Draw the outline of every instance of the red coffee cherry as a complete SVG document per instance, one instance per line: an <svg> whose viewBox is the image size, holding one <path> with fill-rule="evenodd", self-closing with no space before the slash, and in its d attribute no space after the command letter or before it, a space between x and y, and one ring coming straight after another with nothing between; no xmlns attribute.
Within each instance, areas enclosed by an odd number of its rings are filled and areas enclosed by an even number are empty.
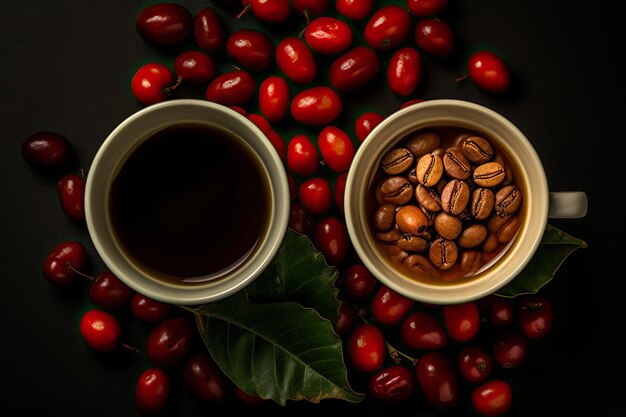
<svg viewBox="0 0 626 417"><path fill-rule="evenodd" d="M191 391L195 397L203 401L215 403L224 403L227 393L227 379L220 369L210 356L204 352L198 352L188 358L183 367L183 379L186 385Z"/></svg>
<svg viewBox="0 0 626 417"><path fill-rule="evenodd" d="M536 339L544 337L550 330L552 326L553 316L553 309L550 300L546 297L538 295L529 295L523 297L518 307L518 319L520 328L526 337L530 339Z"/></svg>
<svg viewBox="0 0 626 417"><path fill-rule="evenodd" d="M393 365L379 371L370 378L368 389L372 398L389 403L399 403L405 401L413 394L415 387L415 378L410 370L404 366L398 365Z"/></svg>
<svg viewBox="0 0 626 417"><path fill-rule="evenodd" d="M298 194L301 202L310 213L315 214L324 214L330 210L332 203L332 192L330 184L324 177L315 177L301 183Z"/></svg>
<svg viewBox="0 0 626 417"><path fill-rule="evenodd" d="M105 270L92 280L88 289L88 295L91 301L97 306L102 309L109 310L113 310L121 308L125 306L130 302L133 291L122 281L109 270Z"/></svg>
<svg viewBox="0 0 626 417"><path fill-rule="evenodd" d="M310 17L314 16L318 16L324 14L330 7L330 0L292 0L292 3L295 10L305 17L307 23L309 25Z"/></svg>
<svg viewBox="0 0 626 417"><path fill-rule="evenodd" d="M387 73L387 82L389 87L392 92L401 96L409 96L417 87L421 78L422 69L421 68L421 59L418 51L413 48L407 47L398 50L394 53L389 62Z"/></svg>
<svg viewBox="0 0 626 417"><path fill-rule="evenodd" d="M135 401L137 409L142 413L153 415L161 413L165 408L169 399L171 388L171 382L169 376L163 370L156 368L150 368L141 373L137 381L135 391Z"/></svg>
<svg viewBox="0 0 626 417"><path fill-rule="evenodd" d="M216 72L216 68L214 62L206 53L198 51L187 51L180 54L175 58L173 66L175 74L184 81L195 84L204 84L209 82L214 76Z"/></svg>
<svg viewBox="0 0 626 417"><path fill-rule="evenodd" d="M411 27L411 19L407 10L402 7L395 5L388 5L380 8L374 13L366 25L364 31L364 37L367 44L371 47L377 50L387 50L392 49L399 45L407 36Z"/></svg>
<svg viewBox="0 0 626 417"><path fill-rule="evenodd" d="M414 15L418 17L426 17L434 15L440 12L447 6L449 0L407 0L406 5L409 11Z"/></svg>
<svg viewBox="0 0 626 417"><path fill-rule="evenodd" d="M337 12L351 20L358 21L363 19L368 16L373 9L374 5L374 0L336 0L336 8Z"/></svg>
<svg viewBox="0 0 626 417"><path fill-rule="evenodd" d="M343 216L345 214L344 209L344 200L345 190L347 179L347 172L342 172L344 173L339 174L336 179L333 185L333 193L335 204Z"/></svg>
<svg viewBox="0 0 626 417"><path fill-rule="evenodd" d="M299 84L307 84L312 82L317 76L317 65L312 53L304 41L295 37L287 37L280 41L275 50L275 57L277 65L282 72L293 82Z"/></svg>
<svg viewBox="0 0 626 417"><path fill-rule="evenodd" d="M376 288L378 281L364 265L360 264L355 264L347 267L341 275L341 288L347 297L352 300L359 301L364 299L370 296Z"/></svg>
<svg viewBox="0 0 626 417"><path fill-rule="evenodd" d="M351 332L347 340L348 356L353 366L358 370L365 373L371 373L375 372L381 368L386 358L386 350L384 337L381 331L374 325L361 323Z"/></svg>
<svg viewBox="0 0 626 417"><path fill-rule="evenodd" d="M378 56L372 49L365 46L357 46L335 59L331 65L329 71L329 81L331 86L337 91L345 93L353 92L367 86L370 81L380 72L381 66L380 60Z"/></svg>
<svg viewBox="0 0 626 417"><path fill-rule="evenodd" d="M354 307L351 302L344 300L338 310L339 317L333 328L337 335L342 336L348 333L353 327L355 323L357 315L356 311Z"/></svg>
<svg viewBox="0 0 626 417"><path fill-rule="evenodd" d="M273 24L285 22L290 17L292 10L292 3L288 0L274 0L270 1L264 0L248 0L243 4L247 4L246 8L250 7L255 17L264 22Z"/></svg>
<svg viewBox="0 0 626 417"><path fill-rule="evenodd" d="M190 12L183 6L173 3L157 3L143 9L137 17L135 22L137 31L146 39L157 44L168 45L178 44L186 40L191 31L192 25L192 17Z"/></svg>
<svg viewBox="0 0 626 417"><path fill-rule="evenodd" d="M465 303L450 305L445 305L443 308L443 314L445 327L450 337L459 342L465 342L470 340L476 336L480 327L480 317L477 305L474 301Z"/></svg>
<svg viewBox="0 0 626 417"><path fill-rule="evenodd" d="M241 29L232 33L228 38L226 42L226 50L229 57L244 68L255 71L263 70L273 62L274 46L270 38L262 32L251 29Z"/></svg>
<svg viewBox="0 0 626 417"><path fill-rule="evenodd" d="M208 86L205 92L205 96L207 100L228 106L233 105L241 105L250 100L256 91L256 84L253 78L247 71L241 70L234 70L220 75L213 79Z"/></svg>
<svg viewBox="0 0 626 417"><path fill-rule="evenodd" d="M421 356L416 366L416 373L419 384L424 395L428 403L437 410L449 410L455 408L458 402L459 396L458 380L454 368L446 355L440 352L430 352Z"/></svg>
<svg viewBox="0 0 626 417"><path fill-rule="evenodd" d="M487 322L493 326L505 326L509 325L513 322L514 318L513 306L509 300L495 295L491 295L480 300L479 303Z"/></svg>
<svg viewBox="0 0 626 417"><path fill-rule="evenodd" d="M270 121L275 122L282 120L286 114L289 107L290 99L290 93L288 85L286 81L283 77L275 76L268 76L260 85L258 95L260 112Z"/></svg>
<svg viewBox="0 0 626 417"><path fill-rule="evenodd" d="M424 52L437 57L445 57L449 55L454 47L455 43L455 35L450 25L446 22L440 19L423 19L418 22L415 27L415 42Z"/></svg>
<svg viewBox="0 0 626 417"><path fill-rule="evenodd" d="M205 7L197 12L194 19L194 35L195 41L198 47L209 52L215 53L221 50L225 43L224 26L221 18L217 12L211 7Z"/></svg>
<svg viewBox="0 0 626 417"><path fill-rule="evenodd" d="M418 311L408 316L403 322L401 328L401 337L404 343L412 349L426 349L431 350L443 348L446 345L447 337L444 329L432 315L427 313Z"/></svg>
<svg viewBox="0 0 626 417"><path fill-rule="evenodd" d="M376 112L365 112L358 117L355 122L355 133L359 141L363 142L369 134L378 124L384 120L384 116Z"/></svg>
<svg viewBox="0 0 626 417"><path fill-rule="evenodd" d="M181 317L174 317L165 320L157 325L149 334L146 347L146 353L149 361L154 365L158 367L170 367L176 365L188 354L190 346L192 334L192 329L188 319Z"/></svg>
<svg viewBox="0 0 626 417"><path fill-rule="evenodd" d="M512 391L508 383L502 380L491 380L475 388L471 396L471 403L475 411L482 416L498 416L503 414L509 409L512 402Z"/></svg>
<svg viewBox="0 0 626 417"><path fill-rule="evenodd" d="M511 368L520 364L526 356L528 349L528 340L519 330L507 330L497 335L494 339L492 347L493 358L502 368Z"/></svg>
<svg viewBox="0 0 626 417"><path fill-rule="evenodd" d="M317 149L313 143L306 134L298 134L292 138L289 142L287 150L287 165L289 169L293 174L301 176L310 176L316 172L320 163Z"/></svg>
<svg viewBox="0 0 626 417"><path fill-rule="evenodd" d="M300 203L296 202L292 202L290 209L290 217L288 223L288 227L300 234L308 235L313 231L314 225L313 220L308 210Z"/></svg>
<svg viewBox="0 0 626 417"><path fill-rule="evenodd" d="M43 271L44 277L54 284L63 285L68 285L74 282L76 271L80 271L85 265L87 260L86 249L83 244L77 241L66 241L58 244L48 255L44 261L43 266Z"/></svg>
<svg viewBox="0 0 626 417"><path fill-rule="evenodd" d="M304 32L304 39L308 46L315 52L323 54L336 54L344 51L352 44L353 38L352 28L346 23L336 18L324 16L316 19L308 24Z"/></svg>
<svg viewBox="0 0 626 417"><path fill-rule="evenodd" d="M143 322L150 323L154 323L162 321L170 315L173 309L172 305L155 300L137 292L131 299L131 312L134 317Z"/></svg>
<svg viewBox="0 0 626 417"><path fill-rule="evenodd" d="M79 327L80 334L88 345L94 349L101 352L109 352L118 347L121 330L118 320L113 316L103 311L97 309L93 309L88 311L82 316Z"/></svg>
<svg viewBox="0 0 626 417"><path fill-rule="evenodd" d="M320 86L304 90L294 96L290 104L290 112L292 117L298 122L307 125L315 126L328 125L340 115L342 111L342 101L335 91L328 87Z"/></svg>
<svg viewBox="0 0 626 417"><path fill-rule="evenodd" d="M78 222L83 222L85 219L85 211L84 202L86 181L82 176L74 174L67 174L60 179L57 184L61 205L64 212L69 218Z"/></svg>
<svg viewBox="0 0 626 417"><path fill-rule="evenodd" d="M405 317L408 312L414 305L415 301L404 296L396 292L384 285L382 285L375 295L371 303L371 310L374 317L378 322L388 326L392 326L399 323Z"/></svg>
<svg viewBox="0 0 626 417"><path fill-rule="evenodd" d="M343 221L336 217L327 217L318 221L314 228L313 240L316 248L322 252L329 265L336 265L342 262L345 258L350 247L350 241L346 227Z"/></svg>
<svg viewBox="0 0 626 417"><path fill-rule="evenodd" d="M480 88L489 92L496 93L501 93L508 89L511 82L511 73L509 67L501 57L493 52L481 50L474 53L468 60L468 74L471 80Z"/></svg>
<svg viewBox="0 0 626 417"><path fill-rule="evenodd" d="M145 105L151 105L165 100L169 93L168 87L172 86L173 82L173 75L170 69L166 66L160 63L152 62L144 65L137 70L131 82L131 89L134 96L139 102Z"/></svg>
<svg viewBox="0 0 626 417"><path fill-rule="evenodd" d="M337 173L344 172L348 170L356 152L351 139L348 134L338 127L334 126L328 126L321 130L318 136L318 147L325 163L330 169Z"/></svg>
<svg viewBox="0 0 626 417"><path fill-rule="evenodd" d="M67 162L71 150L71 145L67 138L58 133L50 131L39 131L29 136L22 145L21 150L22 157L28 162L34 165L47 167L60 166Z"/></svg>
<svg viewBox="0 0 626 417"><path fill-rule="evenodd" d="M459 353L457 359L457 367L462 378L471 383L479 383L485 381L491 374L493 367L493 361L489 353L480 345L471 345L463 348Z"/></svg>

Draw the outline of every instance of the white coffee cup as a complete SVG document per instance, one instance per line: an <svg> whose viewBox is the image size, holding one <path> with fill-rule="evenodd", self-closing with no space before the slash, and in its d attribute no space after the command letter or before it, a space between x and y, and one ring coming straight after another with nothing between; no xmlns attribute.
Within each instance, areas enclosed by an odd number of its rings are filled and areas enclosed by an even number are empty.
<svg viewBox="0 0 626 417"><path fill-rule="evenodd" d="M87 176L85 201L86 217L89 234L98 253L107 267L132 289L151 298L172 304L193 305L216 301L239 291L258 277L271 261L278 250L286 232L289 215L290 196L286 173L279 155L261 130L244 116L227 107L204 100L180 99L156 104L145 108L132 115L118 125L103 142L94 159ZM143 268L139 267L116 241L111 223L109 201L112 184L124 163L137 148L157 131L172 126L185 124L204 125L227 133L249 149L258 159L269 184L270 199L269 222L264 239L260 242L252 255L232 272L219 279L190 285L167 282L153 276Z"/></svg>
<svg viewBox="0 0 626 417"><path fill-rule="evenodd" d="M458 100L440 99L425 101L402 109L387 117L372 131L358 149L347 177L345 196L345 212L347 228L354 247L362 262L381 282L402 295L420 301L439 304L451 304L475 300L495 292L516 277L524 268L536 252L546 228L548 218L570 218L583 217L587 210L587 198L585 192L550 192L542 162L529 140L514 124L497 112L478 104ZM409 133L420 129L440 126L453 126L482 132L496 142L496 147L503 149L519 169L518 175L523 177L519 183L523 197L523 207L521 211L525 217L516 235L505 249L476 273L474 279L438 285L413 279L393 267L381 251L374 237L370 223L371 213L367 212L366 201L371 190L375 172L379 166L382 156Z"/></svg>

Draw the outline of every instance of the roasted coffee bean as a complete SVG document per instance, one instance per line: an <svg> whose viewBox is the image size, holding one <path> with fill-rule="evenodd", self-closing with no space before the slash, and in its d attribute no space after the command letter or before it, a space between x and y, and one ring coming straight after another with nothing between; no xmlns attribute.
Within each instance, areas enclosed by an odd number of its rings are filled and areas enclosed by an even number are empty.
<svg viewBox="0 0 626 417"><path fill-rule="evenodd" d="M472 136L472 134L465 132L466 133L461 133L456 136L453 141L450 147L461 148L462 148L464 142L468 137Z"/></svg>
<svg viewBox="0 0 626 417"><path fill-rule="evenodd" d="M510 221L513 217L514 216L509 215L507 216L494 216L490 217L487 223L488 230L492 233L497 234L504 225Z"/></svg>
<svg viewBox="0 0 626 417"><path fill-rule="evenodd" d="M482 250L487 253L490 253L495 251L498 247L500 243L499 244L497 236L495 233L489 232L489 233L482 246Z"/></svg>
<svg viewBox="0 0 626 417"><path fill-rule="evenodd" d="M474 181L478 186L483 187L493 187L501 183L504 179L506 175L504 168L500 163L494 162L487 162L476 167L473 173L473 177Z"/></svg>
<svg viewBox="0 0 626 417"><path fill-rule="evenodd" d="M396 206L392 204L383 204L376 209L374 213L372 222L375 228L380 231L387 231L391 229L394 225L395 219Z"/></svg>
<svg viewBox="0 0 626 417"><path fill-rule="evenodd" d="M454 148L447 150L443 158L443 163L445 171L450 177L463 180L467 179L471 174L471 164L463 154L458 148Z"/></svg>
<svg viewBox="0 0 626 417"><path fill-rule="evenodd" d="M412 137L405 142L405 146L410 149L414 156L418 158L426 154L430 153L436 149L441 146L441 139L440 135L434 132L424 132L416 135Z"/></svg>
<svg viewBox="0 0 626 417"><path fill-rule="evenodd" d="M401 147L392 149L384 155L381 161L381 166L384 172L389 175L395 175L400 174L408 170L413 164L414 160L414 156L408 148Z"/></svg>
<svg viewBox="0 0 626 417"><path fill-rule="evenodd" d="M439 147L432 151L431 154L435 156L438 156L443 159L444 156L446 151L447 150L442 147Z"/></svg>
<svg viewBox="0 0 626 417"><path fill-rule="evenodd" d="M380 232L375 234L376 239L380 244L387 245L396 245L398 240L403 234L395 227L389 231L385 232Z"/></svg>
<svg viewBox="0 0 626 417"><path fill-rule="evenodd" d="M427 217L420 208L414 205L406 205L397 210L396 215L396 223L399 229L402 233L406 233L414 235L418 235L426 229L428 225L428 221Z"/></svg>
<svg viewBox="0 0 626 417"><path fill-rule="evenodd" d="M502 225L502 226L496 233L497 238L500 243L508 243L516 234L519 228L520 224L520 220L518 216L506 216L510 217L509 221Z"/></svg>
<svg viewBox="0 0 626 417"><path fill-rule="evenodd" d="M432 276L436 276L438 275L436 267L431 263L429 259L422 255L415 254L411 254L404 259L404 264L412 270L419 274L424 274Z"/></svg>
<svg viewBox="0 0 626 417"><path fill-rule="evenodd" d="M474 273L484 264L480 251L474 250L467 250L462 253L460 260L460 267L463 272L467 274Z"/></svg>
<svg viewBox="0 0 626 417"><path fill-rule="evenodd" d="M459 217L445 212L440 212L436 217L434 223L434 227L437 233L443 238L449 240L453 240L458 237L462 230L462 222Z"/></svg>
<svg viewBox="0 0 626 417"><path fill-rule="evenodd" d="M420 184L416 174L415 167L411 168L413 169L410 169L407 175L408 180L414 185Z"/></svg>
<svg viewBox="0 0 626 417"><path fill-rule="evenodd" d="M440 196L436 192L434 189L418 184L415 188L415 196L418 203L423 207L432 212L437 212L442 209Z"/></svg>
<svg viewBox="0 0 626 417"><path fill-rule="evenodd" d="M494 158L494 162L498 162L499 163L504 167L505 173L505 178L501 183L500 185L507 185L513 182L514 177L513 172L511 166L502 155L498 154L496 154Z"/></svg>
<svg viewBox="0 0 626 417"><path fill-rule="evenodd" d="M432 154L425 154L418 161L415 170L415 174L419 183L425 186L430 187L437 183L443 174L443 163L440 157Z"/></svg>
<svg viewBox="0 0 626 417"><path fill-rule="evenodd" d="M482 220L487 218L492 212L494 207L495 201L494 192L487 188L476 188L472 193L469 205L470 212L471 216L478 220Z"/></svg>
<svg viewBox="0 0 626 417"><path fill-rule="evenodd" d="M380 246L385 255L393 262L402 263L409 255L409 253L400 249L395 243L387 245Z"/></svg>
<svg viewBox="0 0 626 417"><path fill-rule="evenodd" d="M458 250L456 244L452 241L441 238L439 238L432 242L429 248L429 259L433 265L441 270L450 270L456 263L458 255Z"/></svg>
<svg viewBox="0 0 626 417"><path fill-rule="evenodd" d="M411 200L414 192L413 186L406 177L400 176L392 176L383 181L380 187L380 194L384 202L399 205L404 204Z"/></svg>
<svg viewBox="0 0 626 417"><path fill-rule="evenodd" d="M507 185L498 190L495 195L495 209L497 214L501 216L514 213L518 210L521 205L522 201L522 193L513 185Z"/></svg>
<svg viewBox="0 0 626 417"><path fill-rule="evenodd" d="M445 212L456 215L460 214L465 208L468 202L470 195L469 187L464 181L456 179L449 181L442 191L441 198L442 208Z"/></svg>
<svg viewBox="0 0 626 417"><path fill-rule="evenodd" d="M420 237L409 234L403 234L397 242L397 246L404 251L413 253L416 252L422 252L426 250L428 246L428 242L424 239Z"/></svg>
<svg viewBox="0 0 626 417"><path fill-rule="evenodd" d="M436 216L436 212L431 211L420 205L421 206L419 206L423 213L426 215L428 223L428 226L432 226L434 222L434 220Z"/></svg>
<svg viewBox="0 0 626 417"><path fill-rule="evenodd" d="M488 231L486 227L482 224L473 224L463 230L459 236L456 241L459 246L466 249L473 248L479 245L484 242L488 235Z"/></svg>
<svg viewBox="0 0 626 417"><path fill-rule="evenodd" d="M468 136L463 142L461 149L466 158L472 162L478 164L482 164L491 160L494 154L491 144L485 139L479 136Z"/></svg>

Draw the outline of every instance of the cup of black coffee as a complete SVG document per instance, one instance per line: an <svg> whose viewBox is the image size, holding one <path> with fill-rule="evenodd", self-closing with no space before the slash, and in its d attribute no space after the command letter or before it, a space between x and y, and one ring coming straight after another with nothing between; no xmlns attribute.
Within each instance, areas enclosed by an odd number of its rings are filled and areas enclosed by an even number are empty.
<svg viewBox="0 0 626 417"><path fill-rule="evenodd" d="M96 249L107 267L134 290L160 301L178 304L199 304L218 300L239 291L260 275L279 249L287 227L290 197L286 174L280 157L264 134L245 117L230 108L206 101L184 99L170 101L150 106L132 115L120 124L106 139L97 153L87 176L85 204L88 229Z"/></svg>
<svg viewBox="0 0 626 417"><path fill-rule="evenodd" d="M386 118L370 133L357 152L347 177L345 200L346 225L356 252L367 268L384 284L410 298L428 303L449 304L478 299L499 289L517 276L531 259L540 243L549 218L572 218L585 216L587 208L587 195L582 191L550 192L542 163L531 143L517 127L499 113L480 105L464 101L443 99L425 101L400 110Z"/></svg>

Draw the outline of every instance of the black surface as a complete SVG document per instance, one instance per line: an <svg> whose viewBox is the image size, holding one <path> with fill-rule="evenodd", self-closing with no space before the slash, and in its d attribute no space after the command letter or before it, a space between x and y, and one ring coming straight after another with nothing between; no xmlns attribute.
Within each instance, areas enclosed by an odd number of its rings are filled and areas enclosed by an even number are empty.
<svg viewBox="0 0 626 417"><path fill-rule="evenodd" d="M621 384L626 370L623 352L625 333L623 261L623 203L619 203L623 179L621 111L624 94L622 69L615 60L622 49L618 11L589 3L584 8L566 1L451 1L449 16L458 34L460 53L448 63L425 58L426 74L418 95L424 98L461 98L484 104L506 115L526 133L543 159L551 190L583 190L588 194L590 206L586 219L550 222L590 244L567 259L552 282L542 290L553 299L556 316L553 331L547 338L533 343L525 363L505 375L514 389L514 404L508 416L617 415L626 411ZM91 307L82 286L76 291L58 290L41 276L42 261L56 243L70 238L82 240L90 250L92 273L103 268L84 228L64 217L57 200L56 176L33 169L20 157L20 145L33 131L55 130L68 137L76 149L78 166L87 170L99 145L117 124L141 107L130 95L129 85L134 69L153 56L166 57L139 38L134 29L134 17L145 2L60 0L39 2L27 1L4 3L0 28L0 159L0 353L1 375L0 416L109 416L135 415L133 392L138 375L147 365L144 355L97 355L82 342L77 325L83 311ZM503 97L486 94L465 83L449 82L463 70L462 60L473 48L491 46L505 55L516 75L512 93ZM381 406L326 403L321 406L299 404L272 411L277 415L333 413L345 415L387 415L391 409ZM218 415L237 408L233 404L223 407L199 405L181 387L175 391L172 415ZM128 320L125 337L141 346L149 328ZM370 104L387 113L398 101L372 93ZM402 415L435 415L424 406L402 411ZM207 2L182 2L194 11Z"/></svg>

